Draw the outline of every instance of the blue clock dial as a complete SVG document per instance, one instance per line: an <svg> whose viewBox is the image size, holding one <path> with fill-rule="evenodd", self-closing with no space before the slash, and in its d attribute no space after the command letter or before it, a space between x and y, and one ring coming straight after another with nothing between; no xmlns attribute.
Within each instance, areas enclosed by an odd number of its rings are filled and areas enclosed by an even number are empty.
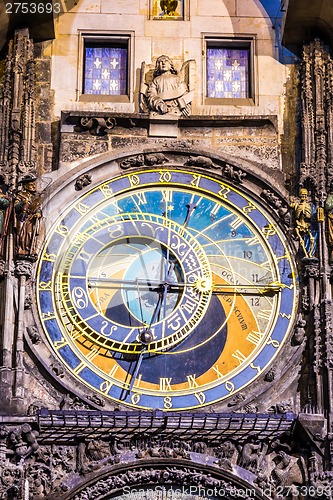
<svg viewBox="0 0 333 500"><path fill-rule="evenodd" d="M261 375L278 353L288 337L294 318L297 299L295 267L283 235L262 207L251 197L214 178L181 170L145 170L120 176L95 187L69 207L51 229L38 267L37 288L39 315L49 342L55 353L77 379L106 397L139 408L185 409L203 406L227 398Z"/></svg>

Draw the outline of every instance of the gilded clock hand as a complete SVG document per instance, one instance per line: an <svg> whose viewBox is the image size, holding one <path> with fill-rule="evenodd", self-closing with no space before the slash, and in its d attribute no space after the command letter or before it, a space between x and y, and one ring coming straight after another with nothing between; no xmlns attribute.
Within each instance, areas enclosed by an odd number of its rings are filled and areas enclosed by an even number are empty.
<svg viewBox="0 0 333 500"><path fill-rule="evenodd" d="M166 262L165 265L165 284L169 281L176 264L176 262L174 261L170 262L170 256L169 245L167 248ZM190 202L186 205L187 211L187 212L183 225L183 229L185 229L189 222L191 216L196 208L196 204L191 202ZM164 318L166 315L166 303L167 287L164 287L163 304L164 302ZM182 234L182 231L179 233Z"/></svg>
<svg viewBox="0 0 333 500"><path fill-rule="evenodd" d="M286 285L279 282L274 282L267 284L211 284L208 279L199 280L195 283L173 282L154 280L149 280L148 282L145 280L120 280L104 278L90 278L90 282L96 280L96 284L89 283L88 288L109 288L112 284L117 285L121 284L126 285L131 288L136 287L138 282L141 288L146 288L152 291L160 292L162 287L167 287L167 292L173 292L176 288L181 289L186 287L193 288L198 288L202 291L208 291L212 290L212 293L223 293L223 291L228 290L232 292L240 290L261 290L261 293L270 292L280 292ZM154 286L157 288L152 288Z"/></svg>

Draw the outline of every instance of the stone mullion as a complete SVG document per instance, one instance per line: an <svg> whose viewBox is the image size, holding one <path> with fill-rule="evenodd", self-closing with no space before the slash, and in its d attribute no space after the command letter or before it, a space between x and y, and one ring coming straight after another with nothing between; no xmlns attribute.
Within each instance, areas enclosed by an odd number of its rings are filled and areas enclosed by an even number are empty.
<svg viewBox="0 0 333 500"><path fill-rule="evenodd" d="M304 47L302 68L301 72L302 78L301 84L302 88L301 90L302 112L302 159L300 177L301 184L303 184L305 179L307 178L314 164L314 109L312 85L312 60L310 56L310 52L309 47Z"/></svg>
<svg viewBox="0 0 333 500"><path fill-rule="evenodd" d="M0 163L3 167L3 174L5 171L8 175L8 154L9 138L8 133L10 125L10 107L12 95L11 80L11 74L12 62L10 49L12 48L12 43L11 45L6 60L5 68L5 72L3 84L0 93ZM5 179L6 183L7 181L6 177Z"/></svg>
<svg viewBox="0 0 333 500"><path fill-rule="evenodd" d="M12 234L10 234L7 239L7 257L5 267L4 299L3 320L3 333L0 346L2 354L2 366L0 370L0 395L2 403L6 405L9 405L11 401L12 387L12 361L14 338L15 321L14 306L14 296L15 278L13 274L13 265L14 239Z"/></svg>
<svg viewBox="0 0 333 500"><path fill-rule="evenodd" d="M328 187L333 179L333 62L330 56L327 62L326 94L326 98L327 130L327 184Z"/></svg>

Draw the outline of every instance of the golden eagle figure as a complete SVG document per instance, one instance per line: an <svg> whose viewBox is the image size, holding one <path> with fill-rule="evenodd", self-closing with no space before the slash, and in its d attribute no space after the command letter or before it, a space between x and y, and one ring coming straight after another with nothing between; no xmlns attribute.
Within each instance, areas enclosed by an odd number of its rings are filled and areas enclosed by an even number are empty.
<svg viewBox="0 0 333 500"><path fill-rule="evenodd" d="M161 8L163 11L165 16L166 15L170 16L174 15L178 5L178 0L161 0L160 3Z"/></svg>

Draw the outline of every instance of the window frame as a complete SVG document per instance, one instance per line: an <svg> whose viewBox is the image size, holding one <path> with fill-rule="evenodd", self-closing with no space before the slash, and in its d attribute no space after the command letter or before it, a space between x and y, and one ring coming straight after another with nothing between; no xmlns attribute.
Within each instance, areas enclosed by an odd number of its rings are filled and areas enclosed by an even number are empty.
<svg viewBox="0 0 333 500"><path fill-rule="evenodd" d="M79 66L77 88L77 100L81 102L99 102L128 103L133 101L133 78L132 80L133 71L132 67L133 63L133 32L117 32L113 31L111 34L108 32L103 32L79 31ZM117 95L111 94L84 94L84 87L85 55L85 50L88 44L99 46L122 46L127 49L127 75L126 94Z"/></svg>
<svg viewBox="0 0 333 500"><path fill-rule="evenodd" d="M209 35L205 34L203 37L204 41L204 46L203 53L204 57L203 72L203 97L205 105L254 105L257 101L256 97L255 78L255 35L239 35L224 37L213 35ZM215 97L208 97L207 65L208 63L208 48L223 48L227 49L231 48L242 49L247 49L249 54L248 63L248 97L244 98L233 97L229 98Z"/></svg>

